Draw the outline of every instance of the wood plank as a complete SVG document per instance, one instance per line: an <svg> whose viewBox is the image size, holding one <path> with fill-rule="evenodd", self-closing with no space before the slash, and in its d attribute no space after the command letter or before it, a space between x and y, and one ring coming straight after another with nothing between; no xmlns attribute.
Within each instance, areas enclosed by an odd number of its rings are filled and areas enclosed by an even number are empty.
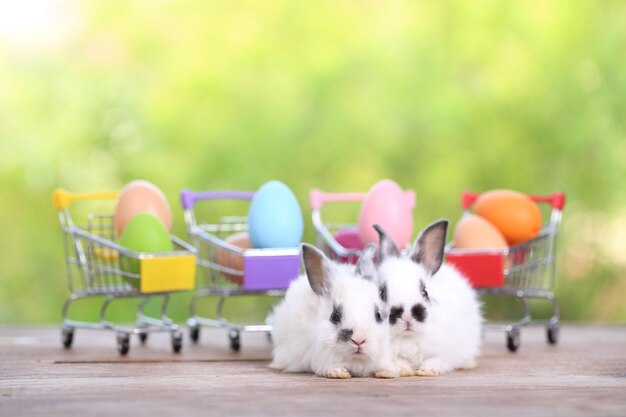
<svg viewBox="0 0 626 417"><path fill-rule="evenodd" d="M506 350L502 333L488 333L478 368L433 378L412 377L393 380L362 378L338 381L319 378L306 374L282 374L267 369L271 348L264 334L243 334L241 354L230 352L224 331L204 329L200 345L191 345L186 336L182 354L171 354L167 335L152 335L144 347L134 338L129 356L124 358L117 355L113 333L77 330L74 348L65 351L60 345L58 328L0 328L0 416L62 415L67 416L106 416L124 413L135 416L150 416L174 413L187 416L238 415L262 416L339 414L347 416L393 415L536 416L626 416L626 326L566 326L562 331L560 345L550 346L545 343L545 331L539 328L527 328L522 330L522 345L518 353L512 354Z"/></svg>

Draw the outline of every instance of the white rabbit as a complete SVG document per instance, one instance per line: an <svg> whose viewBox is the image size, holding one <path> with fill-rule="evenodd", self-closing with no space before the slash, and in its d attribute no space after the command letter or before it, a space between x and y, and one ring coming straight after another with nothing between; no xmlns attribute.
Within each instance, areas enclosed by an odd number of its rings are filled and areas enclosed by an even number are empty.
<svg viewBox="0 0 626 417"><path fill-rule="evenodd" d="M442 263L448 220L441 220L425 228L418 237L408 256L400 253L390 236L378 225L373 226L379 232L380 244L378 275L390 309L391 358L402 376L418 375L423 376L439 375L460 368L472 368L476 366L475 358L479 355L482 338L481 334L483 321L480 305L476 293L465 277L452 267Z"/></svg>
<svg viewBox="0 0 626 417"><path fill-rule="evenodd" d="M310 245L302 244L302 257L306 273L292 282L286 293L284 300L275 308L272 335L274 343L272 368L288 372L312 372L319 376L331 378L348 378L352 376L375 376L381 378L393 378L398 376L394 369L389 350L389 330L387 305L382 300L376 278L376 267L373 259L377 250L373 244L365 248L356 268L352 265L338 264L327 258L321 251Z"/></svg>

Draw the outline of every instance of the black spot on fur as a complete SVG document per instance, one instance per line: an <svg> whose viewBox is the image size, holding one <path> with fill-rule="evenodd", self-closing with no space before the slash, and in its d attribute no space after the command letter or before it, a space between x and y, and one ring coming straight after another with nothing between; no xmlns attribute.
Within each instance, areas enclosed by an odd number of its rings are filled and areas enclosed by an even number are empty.
<svg viewBox="0 0 626 417"><path fill-rule="evenodd" d="M339 331L338 336L338 341L341 342L346 342L350 341L353 334L353 330L345 329L343 329Z"/></svg>
<svg viewBox="0 0 626 417"><path fill-rule="evenodd" d="M387 301L387 286L388 285L384 284L379 287L379 295L381 300L386 303Z"/></svg>
<svg viewBox="0 0 626 417"><path fill-rule="evenodd" d="M404 311L403 307L392 307L390 310L389 321L391 325L394 325L397 321L402 315Z"/></svg>
<svg viewBox="0 0 626 417"><path fill-rule="evenodd" d="M330 319L331 323L338 325L341 323L342 317L342 306L333 306L333 310L331 314Z"/></svg>
<svg viewBox="0 0 626 417"><path fill-rule="evenodd" d="M412 307L411 312L413 317L419 322L424 322L427 316L427 313L425 307L421 304L417 304Z"/></svg>

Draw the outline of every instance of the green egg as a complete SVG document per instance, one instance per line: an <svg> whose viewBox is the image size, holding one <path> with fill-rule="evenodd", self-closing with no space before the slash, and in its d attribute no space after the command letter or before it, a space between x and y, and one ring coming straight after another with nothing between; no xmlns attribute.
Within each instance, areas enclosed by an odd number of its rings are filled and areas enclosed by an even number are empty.
<svg viewBox="0 0 626 417"><path fill-rule="evenodd" d="M168 231L162 221L150 212L141 212L133 217L126 226L120 240L121 245L130 250L139 253L155 253L168 252L174 250L172 242L170 240ZM122 270L136 274L140 274L140 263L139 259L132 258L125 256L120 256L120 262ZM134 287L139 289L139 280L131 278L125 277L126 281Z"/></svg>

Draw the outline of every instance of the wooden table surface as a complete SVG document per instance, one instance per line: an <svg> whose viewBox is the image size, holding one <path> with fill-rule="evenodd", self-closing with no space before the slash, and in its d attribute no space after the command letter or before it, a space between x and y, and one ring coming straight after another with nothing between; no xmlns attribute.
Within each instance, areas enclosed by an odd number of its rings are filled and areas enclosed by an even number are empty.
<svg viewBox="0 0 626 417"><path fill-rule="evenodd" d="M238 354L229 351L226 334L222 331L203 329L200 345L192 345L186 334L182 354L171 354L169 336L155 333L144 347L134 338L128 357L118 357L113 333L77 329L73 348L67 351L61 347L58 327L0 327L0 416L148 416L163 415L194 416L284 416L333 415L356 416L525 416L626 416L626 326L569 326L562 327L560 342L556 347L545 344L545 331L539 327L522 329L522 347L513 355L505 349L503 333L486 333L483 354L476 369L451 373L440 377L414 377L389 380L358 378L347 380L328 380L305 374L282 374L267 369L271 348L264 334L242 334L242 351Z"/></svg>

